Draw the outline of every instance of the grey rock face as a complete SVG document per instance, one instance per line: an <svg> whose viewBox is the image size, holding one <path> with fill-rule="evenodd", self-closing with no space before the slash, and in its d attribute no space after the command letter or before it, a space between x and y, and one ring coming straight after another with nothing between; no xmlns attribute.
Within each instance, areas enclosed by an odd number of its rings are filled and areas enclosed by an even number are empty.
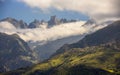
<svg viewBox="0 0 120 75"><path fill-rule="evenodd" d="M29 24L28 28L38 28L41 23L40 21L35 19L34 21Z"/></svg>
<svg viewBox="0 0 120 75"><path fill-rule="evenodd" d="M51 16L49 21L48 22L48 27L50 27L54 25L59 25L60 24L60 20L55 17L57 16Z"/></svg>

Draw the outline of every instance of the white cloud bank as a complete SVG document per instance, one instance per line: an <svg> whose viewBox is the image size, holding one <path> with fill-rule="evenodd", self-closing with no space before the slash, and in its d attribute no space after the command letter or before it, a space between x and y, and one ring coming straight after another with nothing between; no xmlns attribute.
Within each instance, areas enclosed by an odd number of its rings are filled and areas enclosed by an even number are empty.
<svg viewBox="0 0 120 75"><path fill-rule="evenodd" d="M83 21L79 21L81 22L68 23L59 25L55 25L54 27L48 28L43 27L39 28L29 29L15 29L10 23L6 22L0 22L0 32L6 33L9 34L18 34L21 38L27 42L28 42L29 46L33 49L36 50L39 56L42 60L47 58L62 46L65 44L68 44L76 42L83 38L84 36L102 28L106 26L107 25L94 25L96 24L90 25L83 25L87 22ZM28 41L33 41L31 42Z"/></svg>
<svg viewBox="0 0 120 75"><path fill-rule="evenodd" d="M6 22L1 22L0 24L0 28L3 29L8 29L9 30L16 29L11 23L4 21Z"/></svg>
<svg viewBox="0 0 120 75"><path fill-rule="evenodd" d="M98 27L94 28L95 25L81 26L86 22L84 21L79 21L81 22L69 23L63 24L54 26L54 27L49 28L45 28L41 29L43 28L28 29L15 29L10 23L6 22L3 23L2 21L0 24L0 32L6 33L8 34L12 34L16 33L17 34L23 39L26 41L32 41L30 40L35 41L42 41L40 42L45 41L47 42L48 41L53 41L59 39L61 39L67 37L73 36L86 34L92 32L90 31L94 32L94 31L99 29L105 26L100 25L102 26L98 25ZM6 28L7 27L9 28Z"/></svg>
<svg viewBox="0 0 120 75"><path fill-rule="evenodd" d="M10 34L12 34L17 33L20 37L26 41L31 41L29 40L38 41L47 41L51 40L51 41L62 38L74 35L78 35L83 33L87 31L87 28L84 28L80 26L82 25L86 22L85 21L81 21L81 22L72 23L57 25L53 27L49 28L42 28L28 29L15 29L10 23L6 22L3 23L2 21L0 24L0 32L4 32Z"/></svg>
<svg viewBox="0 0 120 75"><path fill-rule="evenodd" d="M103 21L101 20L113 19L120 18L120 8L119 10L120 1L118 0L19 0L19 1L24 3L31 7L32 8L39 8L44 11L47 10L49 10L49 8L55 8L55 9L63 11L64 10L70 10L74 11L81 12L84 14L85 14L94 19L98 21L98 20L101 21L99 20Z"/></svg>

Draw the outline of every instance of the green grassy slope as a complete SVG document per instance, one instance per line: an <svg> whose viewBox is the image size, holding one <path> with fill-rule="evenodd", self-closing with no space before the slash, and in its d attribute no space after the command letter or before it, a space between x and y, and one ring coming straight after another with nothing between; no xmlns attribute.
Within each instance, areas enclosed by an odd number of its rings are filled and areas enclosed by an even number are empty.
<svg viewBox="0 0 120 75"><path fill-rule="evenodd" d="M8 74L6 75L11 75L15 74L16 71L17 73L17 75L19 74L22 75L119 75L120 73L120 49L116 46L119 44L115 44L115 43L111 45L107 44L109 45L103 45L90 47L82 48L74 48L67 51L61 54L55 56L45 62L38 64L30 68L22 70L18 70Z"/></svg>
<svg viewBox="0 0 120 75"><path fill-rule="evenodd" d="M86 75L97 75L94 73L96 69L98 71L97 74L98 75L99 75L99 72L101 73L100 75L107 75L106 72L110 75L110 73L113 74L120 74L120 49L116 49L116 48L109 46L111 47L105 46L96 46L92 47L87 47L82 49L80 48L74 48L68 51L66 51L66 52L53 57L49 60L48 61L41 64L39 64L35 66L28 70L25 74L28 75L30 74L37 75L36 73L44 73L42 74L47 73L49 74L45 74L46 75L73 75L77 74L77 75L81 74ZM85 68L85 72L84 70ZM64 74L61 74L62 73Z"/></svg>

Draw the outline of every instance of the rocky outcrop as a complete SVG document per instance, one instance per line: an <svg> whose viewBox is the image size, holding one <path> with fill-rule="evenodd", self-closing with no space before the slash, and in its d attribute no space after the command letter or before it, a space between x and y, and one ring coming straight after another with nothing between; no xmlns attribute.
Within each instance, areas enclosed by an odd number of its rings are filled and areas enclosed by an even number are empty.
<svg viewBox="0 0 120 75"><path fill-rule="evenodd" d="M40 21L35 19L34 21L29 24L28 28L38 28L41 23L40 22Z"/></svg>
<svg viewBox="0 0 120 75"><path fill-rule="evenodd" d="M49 21L48 22L48 27L50 27L54 25L59 25L60 24L60 20L56 18L58 17L54 16L51 16Z"/></svg>

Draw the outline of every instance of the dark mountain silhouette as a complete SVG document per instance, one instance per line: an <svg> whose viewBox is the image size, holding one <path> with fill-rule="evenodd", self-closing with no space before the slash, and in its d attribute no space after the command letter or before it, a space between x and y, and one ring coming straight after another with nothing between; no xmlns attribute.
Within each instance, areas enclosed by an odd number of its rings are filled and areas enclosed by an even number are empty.
<svg viewBox="0 0 120 75"><path fill-rule="evenodd" d="M35 54L29 47L26 42L23 41L25 40L20 39L20 38L19 36L15 34L13 35L9 35L2 33L0 33L0 72L4 72L17 69L23 67L29 66L36 63L37 61Z"/></svg>

